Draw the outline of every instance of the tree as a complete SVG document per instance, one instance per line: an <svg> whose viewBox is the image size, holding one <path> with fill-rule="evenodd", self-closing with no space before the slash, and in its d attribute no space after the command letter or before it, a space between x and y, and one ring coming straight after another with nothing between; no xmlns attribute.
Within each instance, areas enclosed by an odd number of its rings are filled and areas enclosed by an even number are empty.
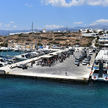
<svg viewBox="0 0 108 108"><path fill-rule="evenodd" d="M0 46L4 47L8 47L8 43L6 42L1 44L0 45Z"/></svg>
<svg viewBox="0 0 108 108"><path fill-rule="evenodd" d="M86 33L91 33L89 29L88 28Z"/></svg>
<svg viewBox="0 0 108 108"><path fill-rule="evenodd" d="M106 33L108 34L108 30Z"/></svg>
<svg viewBox="0 0 108 108"><path fill-rule="evenodd" d="M97 34L102 35L103 35L103 31L101 31Z"/></svg>

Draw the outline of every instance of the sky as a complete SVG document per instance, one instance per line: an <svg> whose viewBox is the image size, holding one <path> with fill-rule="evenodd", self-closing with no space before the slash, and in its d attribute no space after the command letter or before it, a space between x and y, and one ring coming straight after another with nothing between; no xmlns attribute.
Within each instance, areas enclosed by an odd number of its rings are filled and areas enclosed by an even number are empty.
<svg viewBox="0 0 108 108"><path fill-rule="evenodd" d="M44 28L48 29L52 28L71 27L80 26L84 26L100 24L108 24L108 4L108 0L0 0L0 30L24 30L31 29L32 22L34 23L34 27L35 29Z"/></svg>

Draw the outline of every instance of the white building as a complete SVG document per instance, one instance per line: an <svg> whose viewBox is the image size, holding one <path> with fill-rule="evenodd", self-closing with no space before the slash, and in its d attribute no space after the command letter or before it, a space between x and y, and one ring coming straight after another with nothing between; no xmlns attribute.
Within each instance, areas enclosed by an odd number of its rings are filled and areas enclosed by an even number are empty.
<svg viewBox="0 0 108 108"><path fill-rule="evenodd" d="M92 30L94 29L90 29L89 28L85 29L80 29L81 33L87 33L89 31L91 33L95 32Z"/></svg>
<svg viewBox="0 0 108 108"><path fill-rule="evenodd" d="M42 32L45 33L47 32L46 29L43 29Z"/></svg>
<svg viewBox="0 0 108 108"><path fill-rule="evenodd" d="M95 33L82 33L82 36L87 37L96 37L98 35Z"/></svg>
<svg viewBox="0 0 108 108"><path fill-rule="evenodd" d="M9 35L13 35L24 34L28 34L32 32L17 32L15 33L9 33Z"/></svg>
<svg viewBox="0 0 108 108"><path fill-rule="evenodd" d="M99 39L99 45L101 46L105 46L103 47L107 46L108 48L108 35L102 35L104 36L100 36Z"/></svg>
<svg viewBox="0 0 108 108"><path fill-rule="evenodd" d="M98 33L104 31L103 29L96 29L95 31Z"/></svg>

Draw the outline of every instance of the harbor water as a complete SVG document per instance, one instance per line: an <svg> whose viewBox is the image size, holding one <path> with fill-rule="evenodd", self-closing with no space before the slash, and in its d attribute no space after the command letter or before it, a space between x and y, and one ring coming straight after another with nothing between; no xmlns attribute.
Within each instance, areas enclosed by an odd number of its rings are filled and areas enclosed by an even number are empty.
<svg viewBox="0 0 108 108"><path fill-rule="evenodd" d="M108 106L108 83L91 83L87 84L69 83L63 83L45 80L34 79L24 78L0 78L0 108L107 108ZM15 52L8 52L8 55L17 55L17 53ZM4 54L2 53L3 55L7 55L7 52L4 52Z"/></svg>
<svg viewBox="0 0 108 108"><path fill-rule="evenodd" d="M8 57L12 57L16 55L19 55L25 53L22 51L23 52L19 51L0 51L0 56Z"/></svg>
<svg viewBox="0 0 108 108"><path fill-rule="evenodd" d="M103 83L101 84L97 84L91 83L83 85L84 84L71 84L47 81L45 80L28 79L16 78L5 78L7 79L0 78L0 108L107 108L108 106L108 85Z"/></svg>
<svg viewBox="0 0 108 108"><path fill-rule="evenodd" d="M0 56L8 56L13 57L11 56L19 55L25 53L22 51L23 52L19 51L0 51Z"/></svg>

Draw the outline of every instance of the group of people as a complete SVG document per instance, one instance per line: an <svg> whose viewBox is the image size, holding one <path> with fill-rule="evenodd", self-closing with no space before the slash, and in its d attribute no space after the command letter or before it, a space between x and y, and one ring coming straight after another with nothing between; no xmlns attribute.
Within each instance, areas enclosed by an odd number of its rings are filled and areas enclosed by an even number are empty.
<svg viewBox="0 0 108 108"><path fill-rule="evenodd" d="M65 51L67 52L63 52L57 55L52 55L51 57L47 58L43 58L36 64L43 66L49 66L49 67L53 65L58 62L63 62L66 58L70 57L71 54L70 51Z"/></svg>

